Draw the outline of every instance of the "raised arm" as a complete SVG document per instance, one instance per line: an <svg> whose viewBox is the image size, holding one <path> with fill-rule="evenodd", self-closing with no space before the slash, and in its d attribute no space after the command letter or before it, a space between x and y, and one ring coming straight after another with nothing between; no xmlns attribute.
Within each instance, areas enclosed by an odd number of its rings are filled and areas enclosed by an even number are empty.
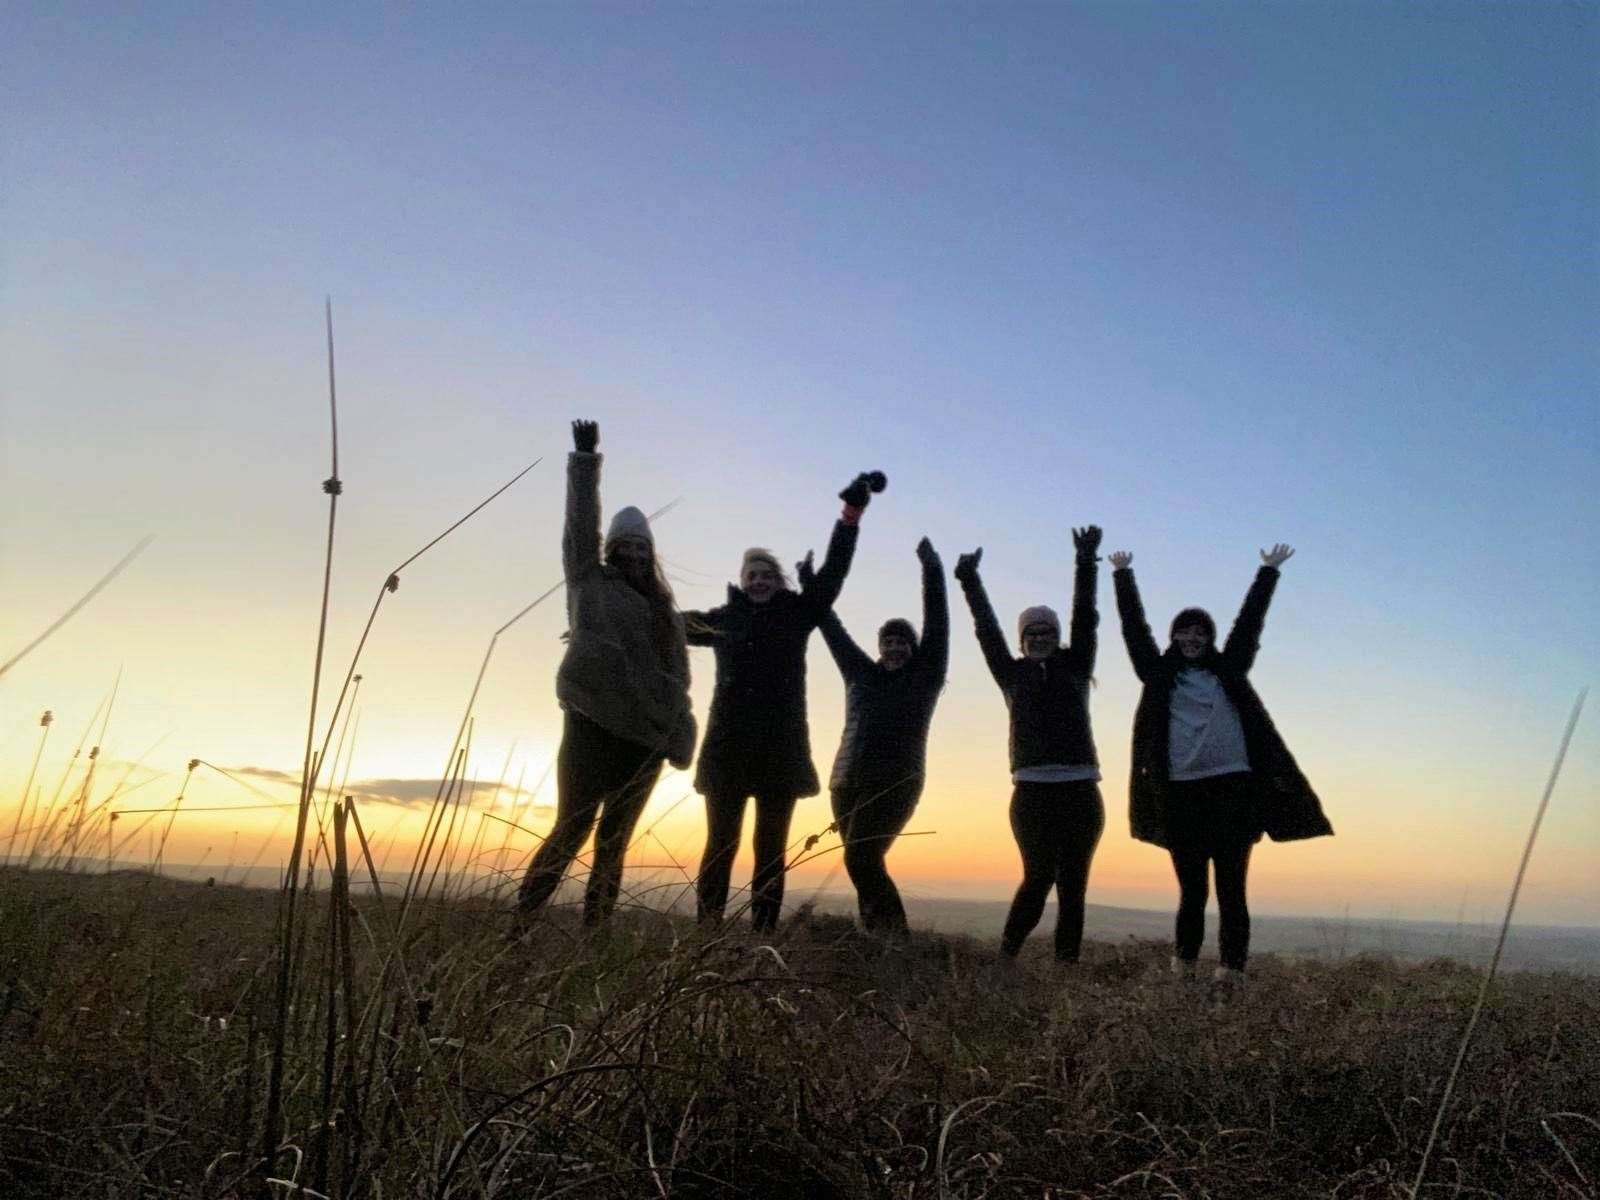
<svg viewBox="0 0 1600 1200"><path fill-rule="evenodd" d="M802 594L818 615L832 607L841 590L853 558L859 531L859 522L873 491L881 491L885 485L881 471L861 474L838 494L845 504L841 516L835 524L823 564L813 573L809 568L811 553L806 554L807 568L803 571Z"/></svg>
<svg viewBox="0 0 1600 1200"><path fill-rule="evenodd" d="M942 561L928 539L924 537L918 544L917 551L922 568L923 624L917 660L922 671L943 683L948 670L950 623L947 590Z"/></svg>
<svg viewBox="0 0 1600 1200"><path fill-rule="evenodd" d="M830 609L823 613L818 623L818 627L846 683L856 680L871 669L873 661L853 640L836 614Z"/></svg>
<svg viewBox="0 0 1600 1200"><path fill-rule="evenodd" d="M982 549L960 556L954 573L961 585L974 621L976 635L992 675L1003 692L1008 688L1013 660L978 572Z"/></svg>
<svg viewBox="0 0 1600 1200"><path fill-rule="evenodd" d="M1250 671L1259 649L1259 642L1267 610L1280 575L1279 569L1284 561L1293 554L1293 548L1279 542L1269 551L1261 550L1262 563L1240 609L1221 653L1223 659L1230 669L1242 674Z"/></svg>
<svg viewBox="0 0 1600 1200"><path fill-rule="evenodd" d="M1099 526L1091 525L1080 530L1074 528L1073 537L1076 553L1074 591L1070 622L1069 660L1080 675L1089 676L1093 674L1097 651L1098 612L1096 607L1098 548L1103 537Z"/></svg>
<svg viewBox="0 0 1600 1200"><path fill-rule="evenodd" d="M1115 552L1109 557L1114 569L1113 580L1123 636L1135 674L1142 682L1149 682L1161 659L1161 653L1148 624L1131 567L1132 555L1126 552Z"/></svg>
<svg viewBox="0 0 1600 1200"><path fill-rule="evenodd" d="M598 424L590 421L576 420L571 423L575 450L569 454L565 525L563 535L563 566L567 582L574 582L599 565L600 545L599 474L602 455L597 452Z"/></svg>

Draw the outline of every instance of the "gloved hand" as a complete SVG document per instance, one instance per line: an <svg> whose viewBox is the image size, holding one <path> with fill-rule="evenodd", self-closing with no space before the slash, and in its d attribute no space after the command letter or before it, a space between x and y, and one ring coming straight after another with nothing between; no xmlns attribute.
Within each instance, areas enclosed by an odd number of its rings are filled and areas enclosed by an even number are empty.
<svg viewBox="0 0 1600 1200"><path fill-rule="evenodd" d="M871 494L885 490L887 481L883 472L879 471L862 472L845 488L839 493L839 497L845 504L858 509L864 509L870 501Z"/></svg>
<svg viewBox="0 0 1600 1200"><path fill-rule="evenodd" d="M939 555L928 538L924 536L918 543L916 547L917 556L922 564L936 568L942 567L942 562Z"/></svg>
<svg viewBox="0 0 1600 1200"><path fill-rule="evenodd" d="M815 577L814 560L813 552L808 550L806 557L796 564L796 577L803 590L809 589Z"/></svg>
<svg viewBox="0 0 1600 1200"><path fill-rule="evenodd" d="M978 570L981 559L982 551L981 547L972 552L959 555L954 572L955 578L964 585L976 582L978 578Z"/></svg>
<svg viewBox="0 0 1600 1200"><path fill-rule="evenodd" d="M1103 534L1102 530L1097 525L1092 525L1079 529L1072 529L1073 542L1076 548L1078 559L1097 560L1097 552L1101 542Z"/></svg>
<svg viewBox="0 0 1600 1200"><path fill-rule="evenodd" d="M596 453L599 436L598 423L593 421L579 420L573 420L572 427L574 449L581 453Z"/></svg>

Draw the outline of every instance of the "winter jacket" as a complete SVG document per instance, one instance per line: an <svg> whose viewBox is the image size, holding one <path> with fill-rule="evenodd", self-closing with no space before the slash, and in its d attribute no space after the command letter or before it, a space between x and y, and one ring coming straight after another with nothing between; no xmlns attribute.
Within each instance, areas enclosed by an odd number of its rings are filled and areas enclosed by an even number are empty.
<svg viewBox="0 0 1600 1200"><path fill-rule="evenodd" d="M763 604L753 604L741 588L730 584L725 606L684 613L689 644L713 648L716 665L716 681L695 781L696 790L707 795L813 796L821 789L810 753L806 698L805 652L810 635L837 598L853 556L858 534L857 525L836 522L825 560L808 585L797 591L781 589Z"/></svg>
<svg viewBox="0 0 1600 1200"><path fill-rule="evenodd" d="M1115 571L1113 577L1123 634L1134 669L1144 688L1135 714L1130 785L1130 824L1133 838L1164 847L1170 847L1168 810L1170 702L1178 673L1188 666L1202 666L1216 675L1238 714L1244 734L1256 796L1256 812L1248 830L1257 841L1263 831L1279 842L1333 834L1317 797L1286 746L1247 676L1256 656L1265 615L1280 572L1264 565L1258 572L1223 647L1192 663L1174 645L1163 655L1150 631L1131 568Z"/></svg>
<svg viewBox="0 0 1600 1200"><path fill-rule="evenodd" d="M1041 765L1098 765L1088 712L1088 693L1096 655L1098 614L1094 603L1098 568L1092 555L1077 560L1069 643L1044 659L1013 657L979 576L963 581L963 588L974 619L977 637L993 677L1004 695L1010 714L1009 754L1011 771Z"/></svg>
<svg viewBox="0 0 1600 1200"><path fill-rule="evenodd" d="M819 627L846 684L846 719L830 780L831 790L874 795L908 779L920 780L924 777L926 745L935 704L946 680L949 646L949 610L942 564L936 561L923 562L923 626L920 641L910 660L898 670L889 670L871 658L854 642L834 612L826 613Z"/></svg>
<svg viewBox="0 0 1600 1200"><path fill-rule="evenodd" d="M634 743L659 749L675 767L686 768L693 757L696 728L688 693L689 671L683 617L673 612L673 640L664 658L657 647L650 601L600 558L600 514L598 481L602 455L573 451L568 457L568 488L563 550L569 628L567 649L557 674L556 693L563 708L574 710L614 735Z"/></svg>

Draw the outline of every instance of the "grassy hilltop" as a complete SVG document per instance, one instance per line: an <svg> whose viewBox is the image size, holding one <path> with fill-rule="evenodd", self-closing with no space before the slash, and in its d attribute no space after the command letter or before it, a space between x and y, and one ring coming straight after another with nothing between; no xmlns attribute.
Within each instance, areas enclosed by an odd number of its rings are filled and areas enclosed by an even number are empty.
<svg viewBox="0 0 1600 1200"><path fill-rule="evenodd" d="M466 902L412 912L403 967L382 975L396 904L357 897L350 972L326 953L329 903L320 893L307 904L287 1052L285 1143L274 1174L329 1195L376 1197L841 1197L895 1200L997 1197L1406 1197L1481 974L1445 960L1414 967L1366 957L1331 965L1259 957L1248 989L1223 999L1205 984L1170 979L1162 944L1091 944L1076 970L1054 968L1042 938L1014 972L997 965L992 946L959 936L920 935L908 949L885 949L837 917L796 917L767 945L735 925L716 936L659 913L625 913L604 933L586 936L561 912L512 945L503 914ZM272 1021L274 893L155 879L0 871L0 1196L256 1196L242 1176L258 1148ZM1422 1196L1593 1197L1600 1182L1600 979L1524 972L1496 981L1437 1145ZM331 1074L326 1074L330 996L338 1019Z"/></svg>

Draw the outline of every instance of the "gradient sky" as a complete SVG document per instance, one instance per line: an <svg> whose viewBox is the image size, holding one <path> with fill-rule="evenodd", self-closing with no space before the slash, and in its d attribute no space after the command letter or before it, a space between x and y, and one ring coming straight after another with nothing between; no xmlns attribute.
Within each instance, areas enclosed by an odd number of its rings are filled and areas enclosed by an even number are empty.
<svg viewBox="0 0 1600 1200"><path fill-rule="evenodd" d="M192 756L232 769L299 771L321 578L328 446L321 298L332 293L338 339L341 500L328 663L336 683L387 571L536 455L546 461L485 513L406 572L367 649L351 778L367 796L432 790L491 632L559 576L559 528L568 420L601 421L604 506L678 504L656 529L686 608L716 603L746 544L769 544L790 560L825 541L840 487L860 468L887 470L839 610L858 638L917 606L915 540L926 531L947 559L978 544L1002 621L1030 602L1069 602L1072 524L1101 523L1108 549L1130 548L1154 623L1195 602L1229 622L1265 544L1294 542L1253 678L1340 834L1260 850L1251 895L1260 911L1486 920L1503 900L1573 694L1600 674L1595 316L1600 308L1600 143L1594 75L1600 20L1589 5L508 5L422 12L389 8L8 5L0 18L0 658L23 646L146 532L158 540L118 582L0 683L0 833L9 833L46 706L57 715L38 780L48 796L120 666L122 685L106 738L107 774L138 761L126 803L170 801ZM927 795L892 863L910 895L1006 896L1020 874L1006 819L1005 717L957 594L951 681L934 723ZM478 706L473 773L537 781L559 737L553 681L564 617L557 597L502 636ZM1120 642L1107 571L1094 714L1109 813L1090 900L1165 908L1175 893L1166 857L1126 833L1127 745L1137 689ZM1600 924L1600 711L1581 724L1523 895L1525 920ZM257 810L181 817L169 859L282 857L286 822ZM704 825L686 775L669 774L649 809L661 838L635 861L696 858ZM843 690L820 638L811 648L812 741L824 777L839 733ZM261 798L203 768L187 803L244 806ZM416 811L372 801L369 823L403 845ZM796 837L828 823L821 797L800 805ZM795 882L842 886L835 854ZM696 651L696 709L704 715L712 662Z"/></svg>

